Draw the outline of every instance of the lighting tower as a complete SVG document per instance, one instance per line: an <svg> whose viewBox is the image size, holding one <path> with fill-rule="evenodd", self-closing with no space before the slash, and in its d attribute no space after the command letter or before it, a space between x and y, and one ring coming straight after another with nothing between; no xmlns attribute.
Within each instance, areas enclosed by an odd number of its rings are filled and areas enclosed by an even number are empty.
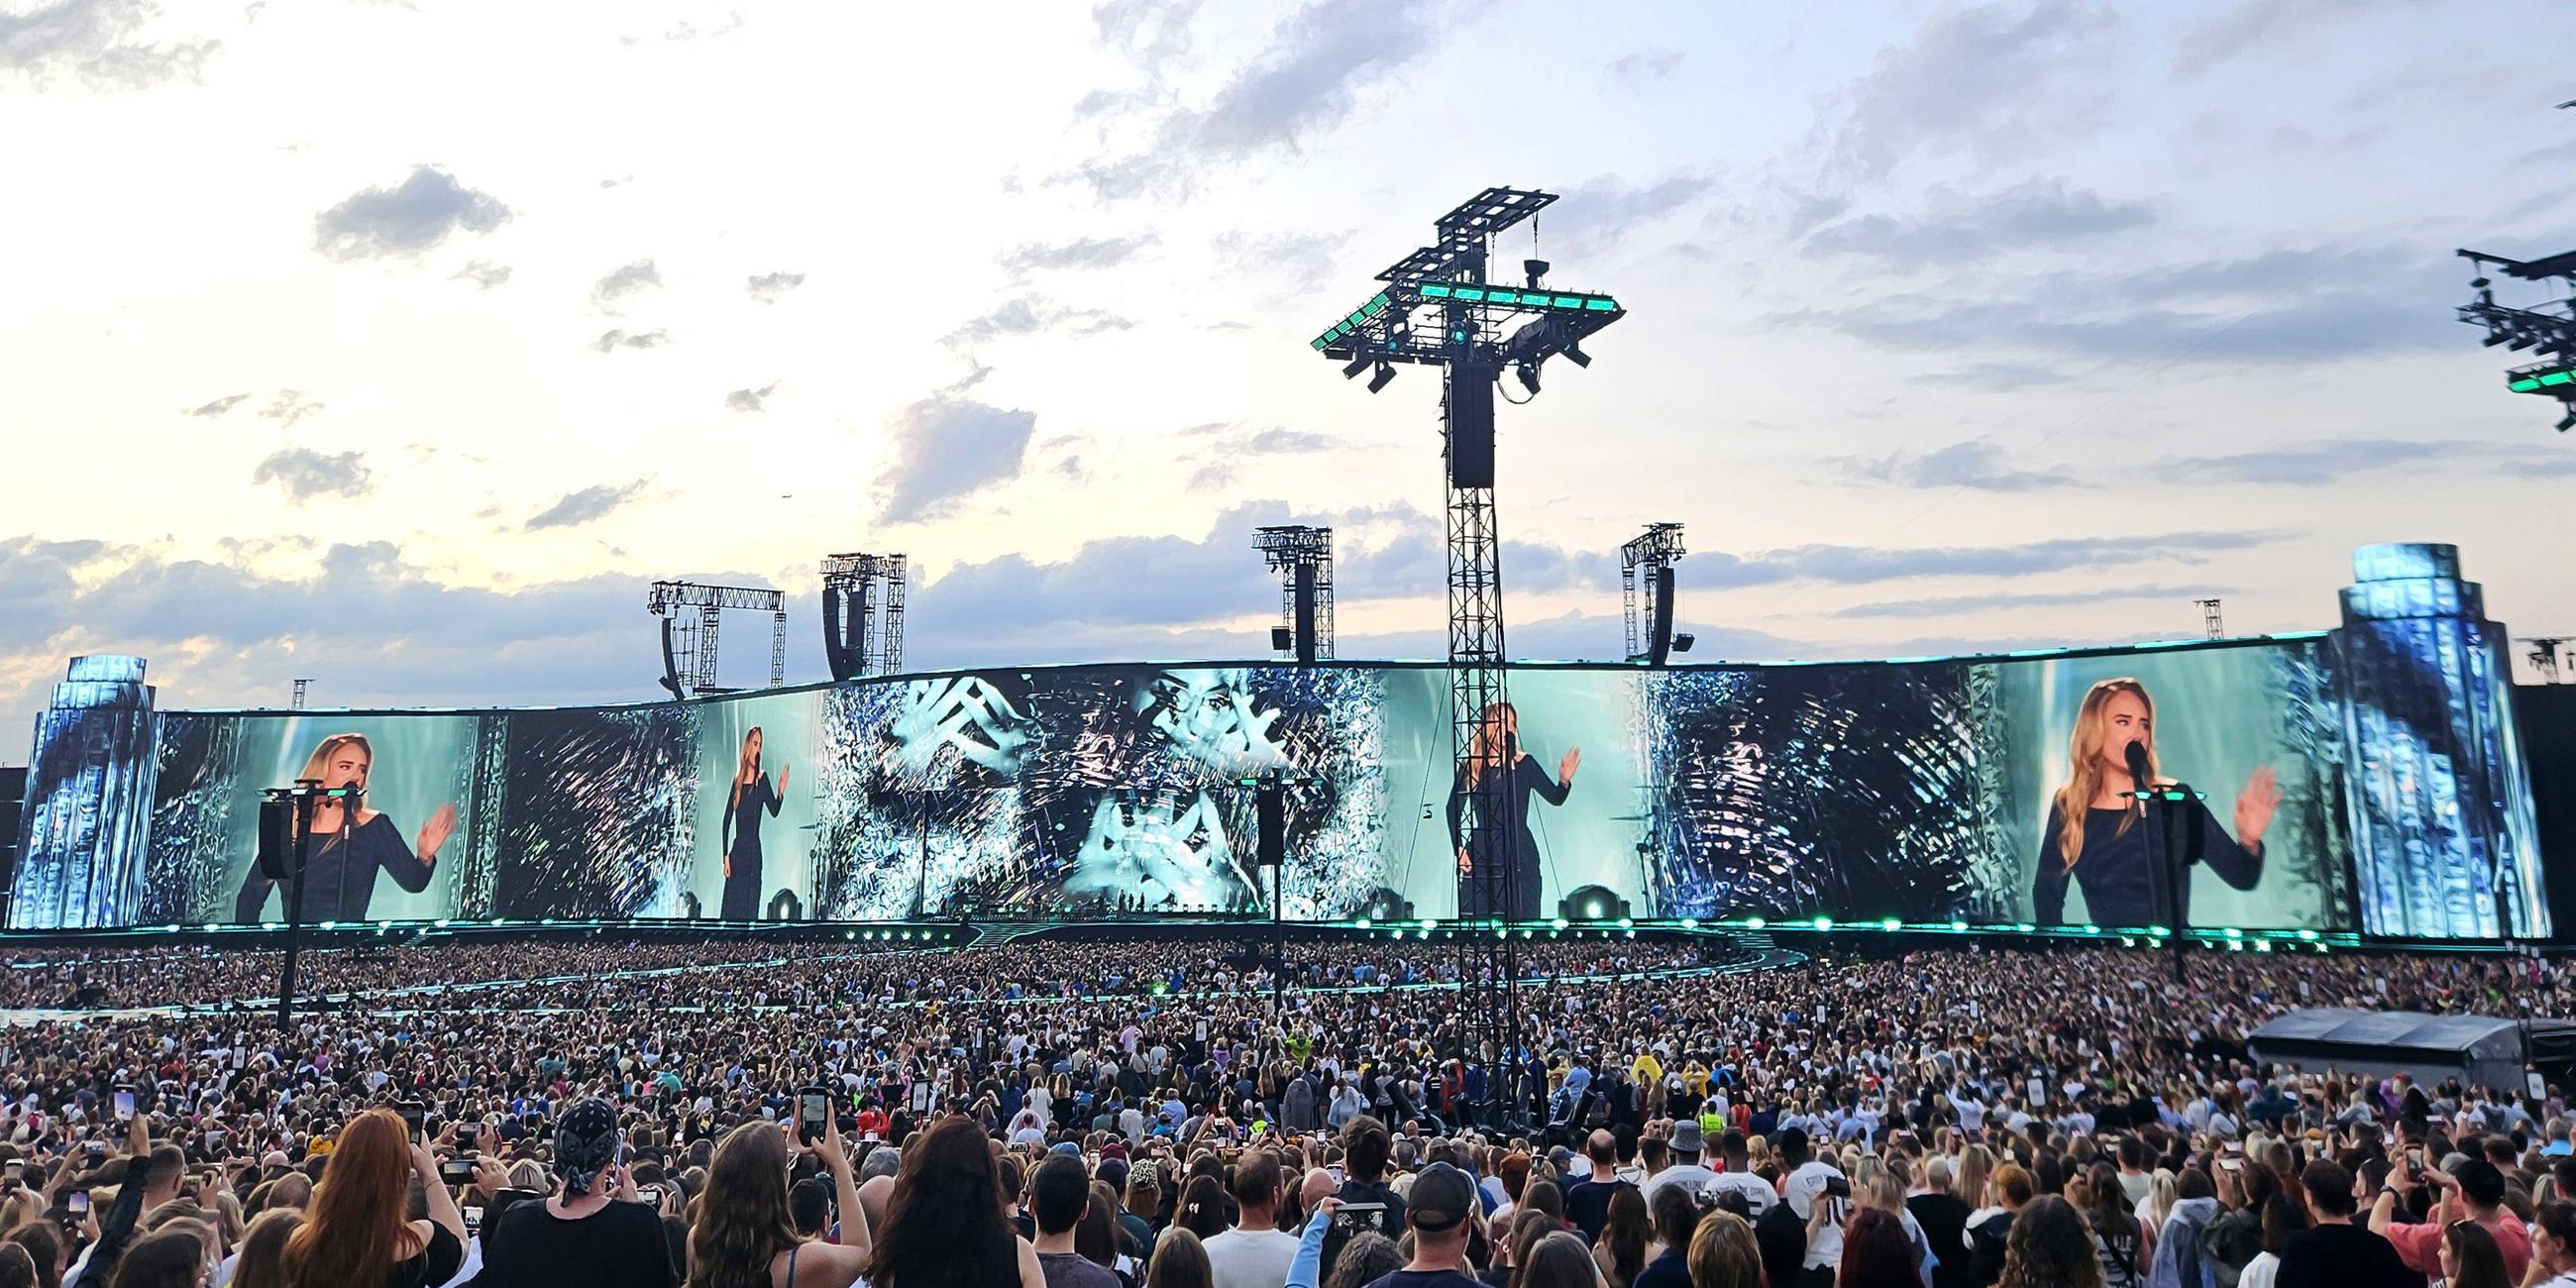
<svg viewBox="0 0 2576 1288"><path fill-rule="evenodd" d="M2477 274L2470 283L2477 295L2472 303L2458 307L2458 320L2486 328L2485 347L2503 346L2514 352L2532 351L2543 360L2511 369L2505 374L2510 391L2558 399L2566 413L2554 426L2562 433L2576 427L2576 249L2528 262L2464 249L2455 252L2472 262ZM2551 289L2562 294L2528 308L2497 304L2488 273L2491 267L2519 280L2557 284Z"/></svg>
<svg viewBox="0 0 2576 1288"><path fill-rule="evenodd" d="M2562 648L2576 641L2568 637L2544 637L2527 640L2531 648L2526 657L2543 683L2554 684L2560 681L2560 660Z"/></svg>
<svg viewBox="0 0 2576 1288"><path fill-rule="evenodd" d="M1303 664L1334 657L1332 528L1282 525L1258 527L1255 547L1265 555L1265 567L1283 574L1282 626L1273 629L1274 647Z"/></svg>
<svg viewBox="0 0 2576 1288"><path fill-rule="evenodd" d="M1561 354L1580 367L1591 364L1579 342L1625 315L1613 297L1543 286L1547 262L1527 259L1520 285L1491 283L1487 272L1494 238L1557 200L1550 193L1493 186L1434 221L1437 238L1376 275L1385 287L1311 341L1312 349L1342 364L1346 379L1369 371L1372 394L1386 387L1402 362L1441 367L1444 381L1442 424L1447 490L1446 529L1453 750L1463 760L1488 707L1505 700L1505 657L1495 505L1494 396L1506 366L1535 397L1544 360ZM1513 942L1499 931L1493 939L1479 931L1461 940L1485 948L1482 963L1462 963L1469 992L1463 1026L1470 1046L1480 1039L1491 1046L1490 1058L1514 1063L1520 1049ZM1471 878L1486 909L1503 910L1508 906L1508 864L1486 863ZM1475 784L1477 813L1494 819L1507 816L1505 775L1489 773Z"/></svg>
<svg viewBox="0 0 2576 1288"><path fill-rule="evenodd" d="M1665 663L1674 643L1674 563L1686 553L1682 544L1682 525L1674 521L1649 523L1641 535L1624 544L1621 551L1621 573L1627 660L1661 666Z"/></svg>
<svg viewBox="0 0 2576 1288"><path fill-rule="evenodd" d="M2217 598L2202 598L2194 601L2202 609L2206 636L2209 640L2218 640L2226 638L2221 612L2222 600Z"/></svg>
<svg viewBox="0 0 2576 1288"><path fill-rule="evenodd" d="M855 552L827 555L820 568L823 579L823 626L826 658L835 681L897 673L901 668L908 556L899 553L882 555Z"/></svg>
<svg viewBox="0 0 2576 1288"><path fill-rule="evenodd" d="M291 710L301 710L305 709L310 678L295 678L292 682Z"/></svg>
<svg viewBox="0 0 2576 1288"><path fill-rule="evenodd" d="M786 616L783 593L773 589L706 585L682 581L655 581L650 587L647 609L660 619L664 672L660 683L675 699L736 691L716 684L720 613L726 609L765 611L771 614L773 628L769 688L784 685Z"/></svg>

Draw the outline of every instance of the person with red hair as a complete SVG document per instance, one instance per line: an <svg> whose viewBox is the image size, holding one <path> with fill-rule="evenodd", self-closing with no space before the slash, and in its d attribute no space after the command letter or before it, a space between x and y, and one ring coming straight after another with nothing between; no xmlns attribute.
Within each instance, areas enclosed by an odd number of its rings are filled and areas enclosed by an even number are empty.
<svg viewBox="0 0 2576 1288"><path fill-rule="evenodd" d="M288 1288L419 1288L446 1283L456 1275L464 1258L464 1223L428 1149L409 1140L404 1118L378 1107L356 1115L340 1133L304 1222L288 1240L281 1263ZM412 1178L418 1177L427 1199L428 1220L406 1220Z"/></svg>

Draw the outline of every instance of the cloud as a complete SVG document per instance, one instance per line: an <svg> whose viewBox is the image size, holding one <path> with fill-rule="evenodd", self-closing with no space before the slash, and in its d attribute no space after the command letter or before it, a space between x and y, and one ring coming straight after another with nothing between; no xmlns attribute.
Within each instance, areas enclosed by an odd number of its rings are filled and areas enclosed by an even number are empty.
<svg viewBox="0 0 2576 1288"><path fill-rule="evenodd" d="M1036 270L1099 269L1114 267L1128 262L1159 243L1158 235L1148 232L1131 237L1113 238L1084 237L1057 243L1028 242L997 257L1001 266L1014 273Z"/></svg>
<svg viewBox="0 0 2576 1288"><path fill-rule="evenodd" d="M581 526L603 518L640 496L649 482L641 478L623 485L594 485L566 494L525 522L522 529L529 532Z"/></svg>
<svg viewBox="0 0 2576 1288"><path fill-rule="evenodd" d="M986 313L966 322L943 338L943 343L953 348L974 346L1007 336L1025 335L1061 327L1076 338L1132 328L1133 322L1124 317L1096 309L1065 307L1041 296L1023 295L1000 303Z"/></svg>
<svg viewBox="0 0 2576 1288"><path fill-rule="evenodd" d="M889 425L888 459L877 479L883 521L893 523L918 522L953 512L961 498L974 490L1006 484L1021 474L1036 419L1031 411L997 408L950 391L913 403L894 415Z"/></svg>
<svg viewBox="0 0 2576 1288"><path fill-rule="evenodd" d="M2200 598L2223 597L2231 588L2202 585L2164 586L2134 586L2116 585L2075 591L2002 593L1934 597L1858 604L1828 613L1829 617L1845 619L1876 619L1934 617L1977 614L2018 609L2065 607L2129 600L2171 599L2177 602Z"/></svg>
<svg viewBox="0 0 2576 1288"><path fill-rule="evenodd" d="M774 382L757 389L744 388L730 392L726 398L726 406L733 411L750 413L764 411L764 401L779 387L780 382Z"/></svg>
<svg viewBox="0 0 2576 1288"><path fill-rule="evenodd" d="M2103 62L2117 15L2100 0L2011 0L1942 8L1906 39L1881 50L1872 68L1827 103L1828 172L1863 182L1882 180L1900 163L1913 157L2011 152L2023 155L2037 141L2060 136L2090 115L2083 96L2103 93L2088 70Z"/></svg>
<svg viewBox="0 0 2576 1288"><path fill-rule="evenodd" d="M2576 474L2576 461L2561 453L2466 440L2417 441L2340 439L2292 443L2240 453L2193 457L2169 457L2158 463L2157 474L2175 481L2310 486L2383 469L2405 467L2412 473L2428 474L2444 467L2510 478L2564 477Z"/></svg>
<svg viewBox="0 0 2576 1288"><path fill-rule="evenodd" d="M1337 233L1271 233L1225 232L1214 238L1214 249L1243 275L1267 279L1282 296L1316 289L1347 268L1343 254L1355 233L1348 229Z"/></svg>
<svg viewBox="0 0 2576 1288"><path fill-rule="evenodd" d="M590 344L598 353L607 354L620 348L649 349L660 347L669 342L668 333L662 329L641 333L630 333L622 329L610 329Z"/></svg>
<svg viewBox="0 0 2576 1288"><path fill-rule="evenodd" d="M327 454L307 448L284 448L263 459L255 468L250 480L254 485L276 482L291 503L300 505L320 497L336 496L360 499L373 490L371 473L358 450Z"/></svg>
<svg viewBox="0 0 2576 1288"><path fill-rule="evenodd" d="M626 299L643 291L660 288L662 282L654 261L648 258L625 265L607 274L594 284L590 299L595 309L613 316L620 312L617 306Z"/></svg>
<svg viewBox="0 0 2576 1288"><path fill-rule="evenodd" d="M1105 198L1122 198L1186 186L1197 169L1297 148L1303 140L1336 126L1355 110L1365 89L1429 51L1434 42L1434 0L1317 0L1285 18L1260 54L1236 70L1202 108L1175 107L1153 125L1149 146L1125 156L1087 161L1073 174Z"/></svg>
<svg viewBox="0 0 2576 1288"><path fill-rule="evenodd" d="M1538 216L1542 226L1542 249L1571 251L1578 256L1603 252L1651 221L1687 208L1716 187L1714 177L1699 173L1676 173L1642 186L1633 185L1614 175L1602 175L1566 190L1563 199Z"/></svg>
<svg viewBox="0 0 2576 1288"><path fill-rule="evenodd" d="M1925 488L1961 488L1994 492L2022 492L2084 485L2071 470L2063 466L2035 470L2015 468L2011 453L2000 445L1982 440L1968 440L1918 455L1899 451L1884 458L1842 457L1830 460L1847 480Z"/></svg>
<svg viewBox="0 0 2576 1288"><path fill-rule="evenodd" d="M2215 555L2260 547L2281 540L2283 533L2190 531L2155 535L2086 537L2047 540L2012 546L1891 548L1809 545L1737 556L1721 550L1689 555L1689 584L1714 588L1740 588L1798 581L1855 584L1929 577L2016 577L2049 572L2167 562L2198 564Z"/></svg>
<svg viewBox="0 0 2576 1288"><path fill-rule="evenodd" d="M467 188L441 168L421 164L396 188L366 188L315 217L315 247L324 256L344 263L370 258L414 258L442 244L454 232L491 233L512 217L512 211L488 194Z"/></svg>
<svg viewBox="0 0 2576 1288"><path fill-rule="evenodd" d="M220 417L236 406L252 397L250 393L239 393L221 397L184 412L186 416L207 418Z"/></svg>
<svg viewBox="0 0 2576 1288"><path fill-rule="evenodd" d="M284 427L291 428L305 420L322 413L326 408L326 404L297 390L284 389L278 391L258 413L261 418L279 421Z"/></svg>
<svg viewBox="0 0 2576 1288"><path fill-rule="evenodd" d="M2152 207L2143 202L2107 201L2094 192L2069 188L2063 180L2035 180L1998 193L1972 197L1937 186L1930 191L1932 210L1913 218L1874 214L1825 226L1805 238L1804 249L1813 254L1872 257L1902 270L1934 263L1966 263L1998 253L2097 237L2146 227L2157 219Z"/></svg>
<svg viewBox="0 0 2576 1288"><path fill-rule="evenodd" d="M1329 450L1336 446L1336 440L1320 432L1292 430L1282 427L1274 427L1254 433L1239 443L1235 449L1250 454L1282 454L1315 452Z"/></svg>
<svg viewBox="0 0 2576 1288"><path fill-rule="evenodd" d="M806 281L806 274L783 271L751 276L747 280L747 292L754 301L765 304L773 304L788 293L800 287Z"/></svg>
<svg viewBox="0 0 2576 1288"><path fill-rule="evenodd" d="M472 281L479 289L488 290L505 284L514 272L510 266L479 260L468 262L448 279Z"/></svg>
<svg viewBox="0 0 2576 1288"><path fill-rule="evenodd" d="M1681 50L1642 50L1625 55L1607 64L1607 69L1613 78L1633 86L1662 80L1678 67L1686 56Z"/></svg>
<svg viewBox="0 0 2576 1288"><path fill-rule="evenodd" d="M219 40L151 44L135 38L162 15L160 6L148 0L39 0L34 6L0 10L0 77L14 76L40 88L52 83L57 76L68 75L96 90L138 90L174 80L198 80L205 62L222 47Z"/></svg>
<svg viewBox="0 0 2576 1288"><path fill-rule="evenodd" d="M1158 64L1188 52L1191 44L1190 24L1200 6L1201 0L1104 0L1093 7L1093 17L1099 42L1143 56L1148 62Z"/></svg>
<svg viewBox="0 0 2576 1288"><path fill-rule="evenodd" d="M2281 40L2313 46L2327 26L2377 11L2425 6L2423 0L2242 0L2228 13L2200 22L2181 36L2174 61L2175 74L2193 78L2247 49Z"/></svg>
<svg viewBox="0 0 2576 1288"><path fill-rule="evenodd" d="M1192 492L1220 491L1233 486L1238 476L1234 466L1230 461L1216 460L1200 464L1184 482L1185 490Z"/></svg>

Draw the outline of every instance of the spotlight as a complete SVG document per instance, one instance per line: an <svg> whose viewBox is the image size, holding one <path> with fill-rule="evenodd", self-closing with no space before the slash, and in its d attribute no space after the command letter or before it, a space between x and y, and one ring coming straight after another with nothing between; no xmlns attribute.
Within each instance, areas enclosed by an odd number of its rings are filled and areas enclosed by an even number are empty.
<svg viewBox="0 0 2576 1288"><path fill-rule="evenodd" d="M1526 275L1526 285L1530 288L1536 288L1551 266L1549 262L1541 259L1532 258L1524 261L1524 268Z"/></svg>
<svg viewBox="0 0 2576 1288"><path fill-rule="evenodd" d="M1565 357L1573 362L1580 368L1587 368L1592 364L1592 359L1580 350L1576 342L1570 340L1565 343L1562 352Z"/></svg>
<svg viewBox="0 0 2576 1288"><path fill-rule="evenodd" d="M2576 427L2576 404L2571 404L2568 414L2555 424L2555 429L2561 432L2565 432Z"/></svg>
<svg viewBox="0 0 2576 1288"><path fill-rule="evenodd" d="M1534 395L1540 392L1540 381L1537 362L1525 361L1518 364L1515 369L1519 381L1530 394Z"/></svg>
<svg viewBox="0 0 2576 1288"><path fill-rule="evenodd" d="M2535 338L2526 334L2517 334L2508 339L2507 346L2510 351L2522 351L2530 348L2536 343Z"/></svg>
<svg viewBox="0 0 2576 1288"><path fill-rule="evenodd" d="M1373 361L1367 354L1355 358L1341 370L1346 379L1355 378L1370 367Z"/></svg>
<svg viewBox="0 0 2576 1288"><path fill-rule="evenodd" d="M1679 633L1673 636L1671 643L1671 650L1675 652L1689 652L1695 643L1695 635L1690 633Z"/></svg>
<svg viewBox="0 0 2576 1288"><path fill-rule="evenodd" d="M2480 340L2483 347L2494 347L2503 343L2510 337L2503 333L2492 333Z"/></svg>
<svg viewBox="0 0 2576 1288"><path fill-rule="evenodd" d="M1380 361L1377 366L1376 371L1368 383L1367 390L1373 394L1382 390L1395 377L1395 371L1392 365Z"/></svg>

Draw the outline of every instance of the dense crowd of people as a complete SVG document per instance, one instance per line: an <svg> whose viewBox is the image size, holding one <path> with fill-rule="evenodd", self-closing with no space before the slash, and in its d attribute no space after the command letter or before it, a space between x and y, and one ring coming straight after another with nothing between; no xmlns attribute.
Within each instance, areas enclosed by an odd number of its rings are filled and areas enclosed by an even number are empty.
<svg viewBox="0 0 2576 1288"><path fill-rule="evenodd" d="M513 1284L795 1288L1017 1283L1028 1287L1783 1288L2258 1288L2576 1284L2576 1127L2559 1092L2257 1065L2245 1035L2281 1010L2330 1005L2513 1016L2571 1014L2576 978L2550 957L2204 953L2180 986L2161 956L2117 949L1824 956L1785 969L1713 969L1701 940L1586 938L1526 944L1516 1047L1469 1029L1457 982L1483 960L1445 943L1365 938L1294 941L1284 967L1243 935L1033 940L953 951L734 939L635 943L599 936L315 953L317 974L347 999L280 1032L260 1013L187 1008L271 992L275 958L201 947L14 954L9 1006L162 1004L160 1012L22 1014L0 1042L0 1288Z"/></svg>

